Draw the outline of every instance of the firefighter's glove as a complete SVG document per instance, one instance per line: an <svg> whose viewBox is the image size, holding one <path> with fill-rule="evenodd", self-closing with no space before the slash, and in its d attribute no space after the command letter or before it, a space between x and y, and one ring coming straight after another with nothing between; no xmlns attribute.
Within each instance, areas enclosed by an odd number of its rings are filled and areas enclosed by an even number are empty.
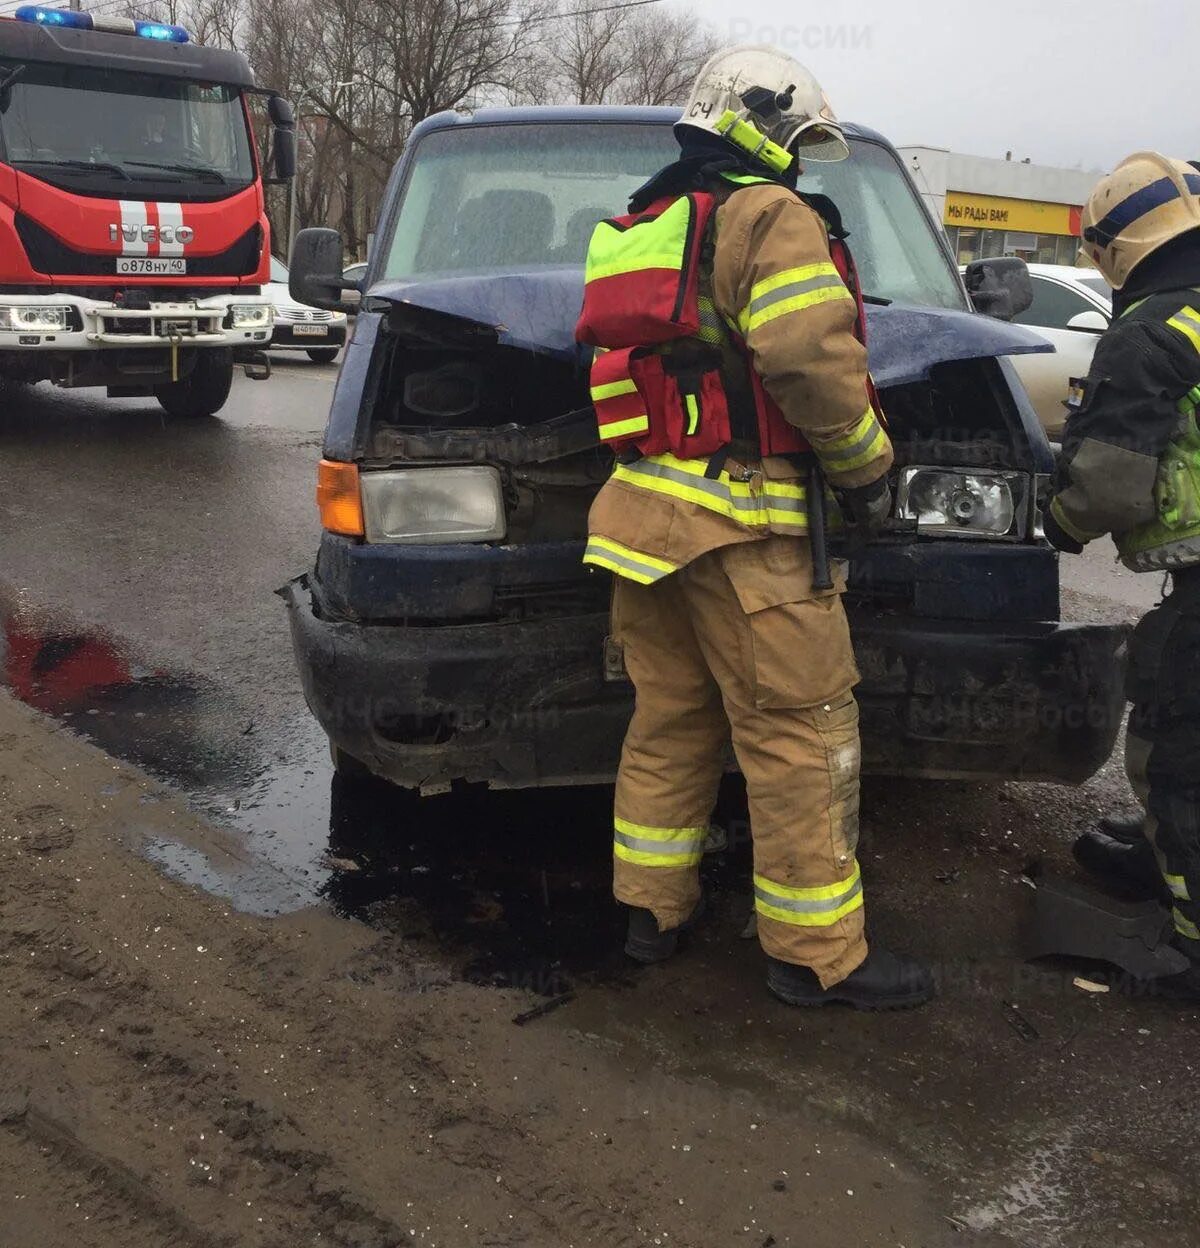
<svg viewBox="0 0 1200 1248"><path fill-rule="evenodd" d="M890 515L892 504L892 492L886 477L882 477L867 486L837 490L836 494L845 520L850 529L860 536L865 537L873 536L881 531Z"/></svg>
<svg viewBox="0 0 1200 1248"><path fill-rule="evenodd" d="M1076 555L1082 553L1083 545L1063 529L1054 516L1052 508L1048 504L1043 511L1043 527L1046 538L1060 552Z"/></svg>

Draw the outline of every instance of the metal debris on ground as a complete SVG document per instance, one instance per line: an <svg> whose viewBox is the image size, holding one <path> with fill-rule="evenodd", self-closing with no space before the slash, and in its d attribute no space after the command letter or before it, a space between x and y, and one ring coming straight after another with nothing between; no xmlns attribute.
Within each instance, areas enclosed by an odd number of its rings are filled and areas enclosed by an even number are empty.
<svg viewBox="0 0 1200 1248"><path fill-rule="evenodd" d="M1037 1042L1041 1037L1037 1030L1021 1012L1016 1004L1006 1003L1004 1008L1006 1019L1021 1038L1027 1042Z"/></svg>
<svg viewBox="0 0 1200 1248"><path fill-rule="evenodd" d="M513 1017L512 1022L519 1027L546 1015L574 1000L576 993L569 991L542 1003Z"/></svg>

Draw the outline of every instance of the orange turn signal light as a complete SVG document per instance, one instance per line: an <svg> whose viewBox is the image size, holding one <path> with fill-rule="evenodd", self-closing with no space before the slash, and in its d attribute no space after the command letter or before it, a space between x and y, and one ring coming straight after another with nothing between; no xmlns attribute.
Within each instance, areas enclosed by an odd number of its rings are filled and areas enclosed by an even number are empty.
<svg viewBox="0 0 1200 1248"><path fill-rule="evenodd" d="M363 511L358 468L357 464L321 459L318 466L317 500L322 527L331 533L360 537L365 533Z"/></svg>

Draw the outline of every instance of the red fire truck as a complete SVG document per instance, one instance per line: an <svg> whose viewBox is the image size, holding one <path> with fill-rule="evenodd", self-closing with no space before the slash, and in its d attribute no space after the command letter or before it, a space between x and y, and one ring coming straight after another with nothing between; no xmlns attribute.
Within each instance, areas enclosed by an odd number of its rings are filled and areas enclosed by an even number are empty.
<svg viewBox="0 0 1200 1248"><path fill-rule="evenodd" d="M269 279L270 246L263 182L288 180L295 171L293 110L283 98L257 87L246 59L238 53L198 46L177 26L25 5L0 23L0 379L31 383L46 380L65 387L105 387L111 397L154 396L169 414L188 418L210 415L224 405L237 361L252 375L266 376L264 348L272 332L273 310L259 290ZM249 100L264 95L273 127L272 178L264 179L253 144Z"/></svg>

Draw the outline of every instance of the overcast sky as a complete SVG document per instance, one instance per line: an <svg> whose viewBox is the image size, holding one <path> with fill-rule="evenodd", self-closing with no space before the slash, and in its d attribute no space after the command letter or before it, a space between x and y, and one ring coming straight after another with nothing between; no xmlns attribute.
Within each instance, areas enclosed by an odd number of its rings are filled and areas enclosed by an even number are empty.
<svg viewBox="0 0 1200 1248"><path fill-rule="evenodd" d="M1131 151L1152 147L1186 159L1200 159L1200 106L1196 104L1197 58L1200 53L1200 2L1196 0L956 0L695 0L689 7L732 42L759 42L780 45L809 67L823 84L839 117L875 127L897 144L922 144L974 155L1029 157L1036 163L1107 170Z"/></svg>

